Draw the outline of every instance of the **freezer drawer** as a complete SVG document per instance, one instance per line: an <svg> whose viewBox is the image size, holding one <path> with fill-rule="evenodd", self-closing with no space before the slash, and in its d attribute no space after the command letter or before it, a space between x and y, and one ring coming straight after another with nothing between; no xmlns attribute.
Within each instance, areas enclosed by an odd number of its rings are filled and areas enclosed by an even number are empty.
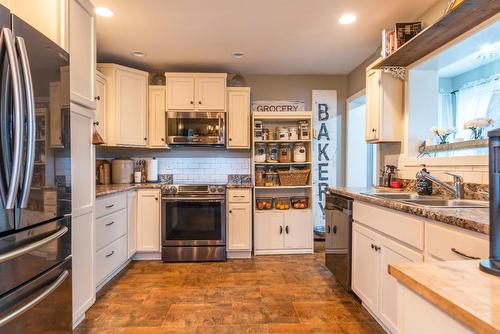
<svg viewBox="0 0 500 334"><path fill-rule="evenodd" d="M55 266L71 255L71 218L68 217L63 219L33 227L11 235L0 238L0 295L9 291Z"/></svg>
<svg viewBox="0 0 500 334"><path fill-rule="evenodd" d="M61 333L72 333L72 299L71 256L63 262L47 272L33 280L19 287L0 299L0 334L25 333L50 334Z"/></svg>

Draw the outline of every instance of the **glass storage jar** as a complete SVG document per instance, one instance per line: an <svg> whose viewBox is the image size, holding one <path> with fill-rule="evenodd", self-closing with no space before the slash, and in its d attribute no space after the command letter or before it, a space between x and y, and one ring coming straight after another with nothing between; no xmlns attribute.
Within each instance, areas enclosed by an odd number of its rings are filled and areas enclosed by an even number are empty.
<svg viewBox="0 0 500 334"><path fill-rule="evenodd" d="M258 186L264 186L265 184L265 168L263 167L256 167L255 174L255 185Z"/></svg>
<svg viewBox="0 0 500 334"><path fill-rule="evenodd" d="M278 140L289 140L289 129L284 127L279 127L277 130L277 136Z"/></svg>
<svg viewBox="0 0 500 334"><path fill-rule="evenodd" d="M289 140L293 141L298 140L298 128L296 127L289 127Z"/></svg>
<svg viewBox="0 0 500 334"><path fill-rule="evenodd" d="M279 145L279 162L282 163L287 163L291 162L291 158L292 154L291 146L288 144L283 144L283 143Z"/></svg>
<svg viewBox="0 0 500 334"><path fill-rule="evenodd" d="M271 143L267 145L266 152L266 162L275 163L279 162L278 161L278 144L274 143Z"/></svg>
<svg viewBox="0 0 500 334"><path fill-rule="evenodd" d="M254 161L257 163L261 163L266 162L266 144L262 143L256 143Z"/></svg>
<svg viewBox="0 0 500 334"><path fill-rule="evenodd" d="M278 173L277 173L273 171L269 171L265 173L265 186L268 187L274 187L279 185L279 180Z"/></svg>
<svg viewBox="0 0 500 334"><path fill-rule="evenodd" d="M306 162L307 157L306 154L306 148L304 143L295 143L293 149L293 161L296 162Z"/></svg>

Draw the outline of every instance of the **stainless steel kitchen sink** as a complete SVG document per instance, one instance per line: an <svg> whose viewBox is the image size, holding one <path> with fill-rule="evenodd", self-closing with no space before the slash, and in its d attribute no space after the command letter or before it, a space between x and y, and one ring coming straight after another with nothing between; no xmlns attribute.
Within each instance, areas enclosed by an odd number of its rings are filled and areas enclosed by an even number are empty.
<svg viewBox="0 0 500 334"><path fill-rule="evenodd" d="M408 203L424 206L430 207L449 208L489 208L489 202L487 201L472 200L458 199L435 199L414 199L402 200L403 202Z"/></svg>
<svg viewBox="0 0 500 334"><path fill-rule="evenodd" d="M404 200L423 199L434 198L434 196L423 196L419 195L416 193L372 193L367 195L389 199L398 200Z"/></svg>

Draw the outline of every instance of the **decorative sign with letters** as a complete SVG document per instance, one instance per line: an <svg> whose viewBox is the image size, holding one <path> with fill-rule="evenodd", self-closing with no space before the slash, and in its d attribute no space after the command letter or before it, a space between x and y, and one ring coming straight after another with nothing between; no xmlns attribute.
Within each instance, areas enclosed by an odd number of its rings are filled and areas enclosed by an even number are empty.
<svg viewBox="0 0 500 334"><path fill-rule="evenodd" d="M325 223L325 210L324 205L327 185L336 186L337 176L337 172L336 168L337 162L337 152L339 116L337 113L337 94L336 90L312 90L313 127L314 131L313 148L313 200L314 230L324 231Z"/></svg>
<svg viewBox="0 0 500 334"><path fill-rule="evenodd" d="M305 102L298 100L290 100L292 101L285 100L279 101L281 100L271 101L265 101L253 101L251 105L251 110L261 112L288 112L305 111Z"/></svg>

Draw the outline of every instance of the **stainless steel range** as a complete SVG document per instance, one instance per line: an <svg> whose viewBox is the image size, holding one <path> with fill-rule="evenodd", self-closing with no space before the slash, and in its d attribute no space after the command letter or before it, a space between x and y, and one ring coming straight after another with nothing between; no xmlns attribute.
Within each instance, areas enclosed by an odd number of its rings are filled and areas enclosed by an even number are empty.
<svg viewBox="0 0 500 334"><path fill-rule="evenodd" d="M169 262L212 261L226 261L226 256L226 205L225 197L226 189L224 185L169 185L162 188L162 261Z"/></svg>

